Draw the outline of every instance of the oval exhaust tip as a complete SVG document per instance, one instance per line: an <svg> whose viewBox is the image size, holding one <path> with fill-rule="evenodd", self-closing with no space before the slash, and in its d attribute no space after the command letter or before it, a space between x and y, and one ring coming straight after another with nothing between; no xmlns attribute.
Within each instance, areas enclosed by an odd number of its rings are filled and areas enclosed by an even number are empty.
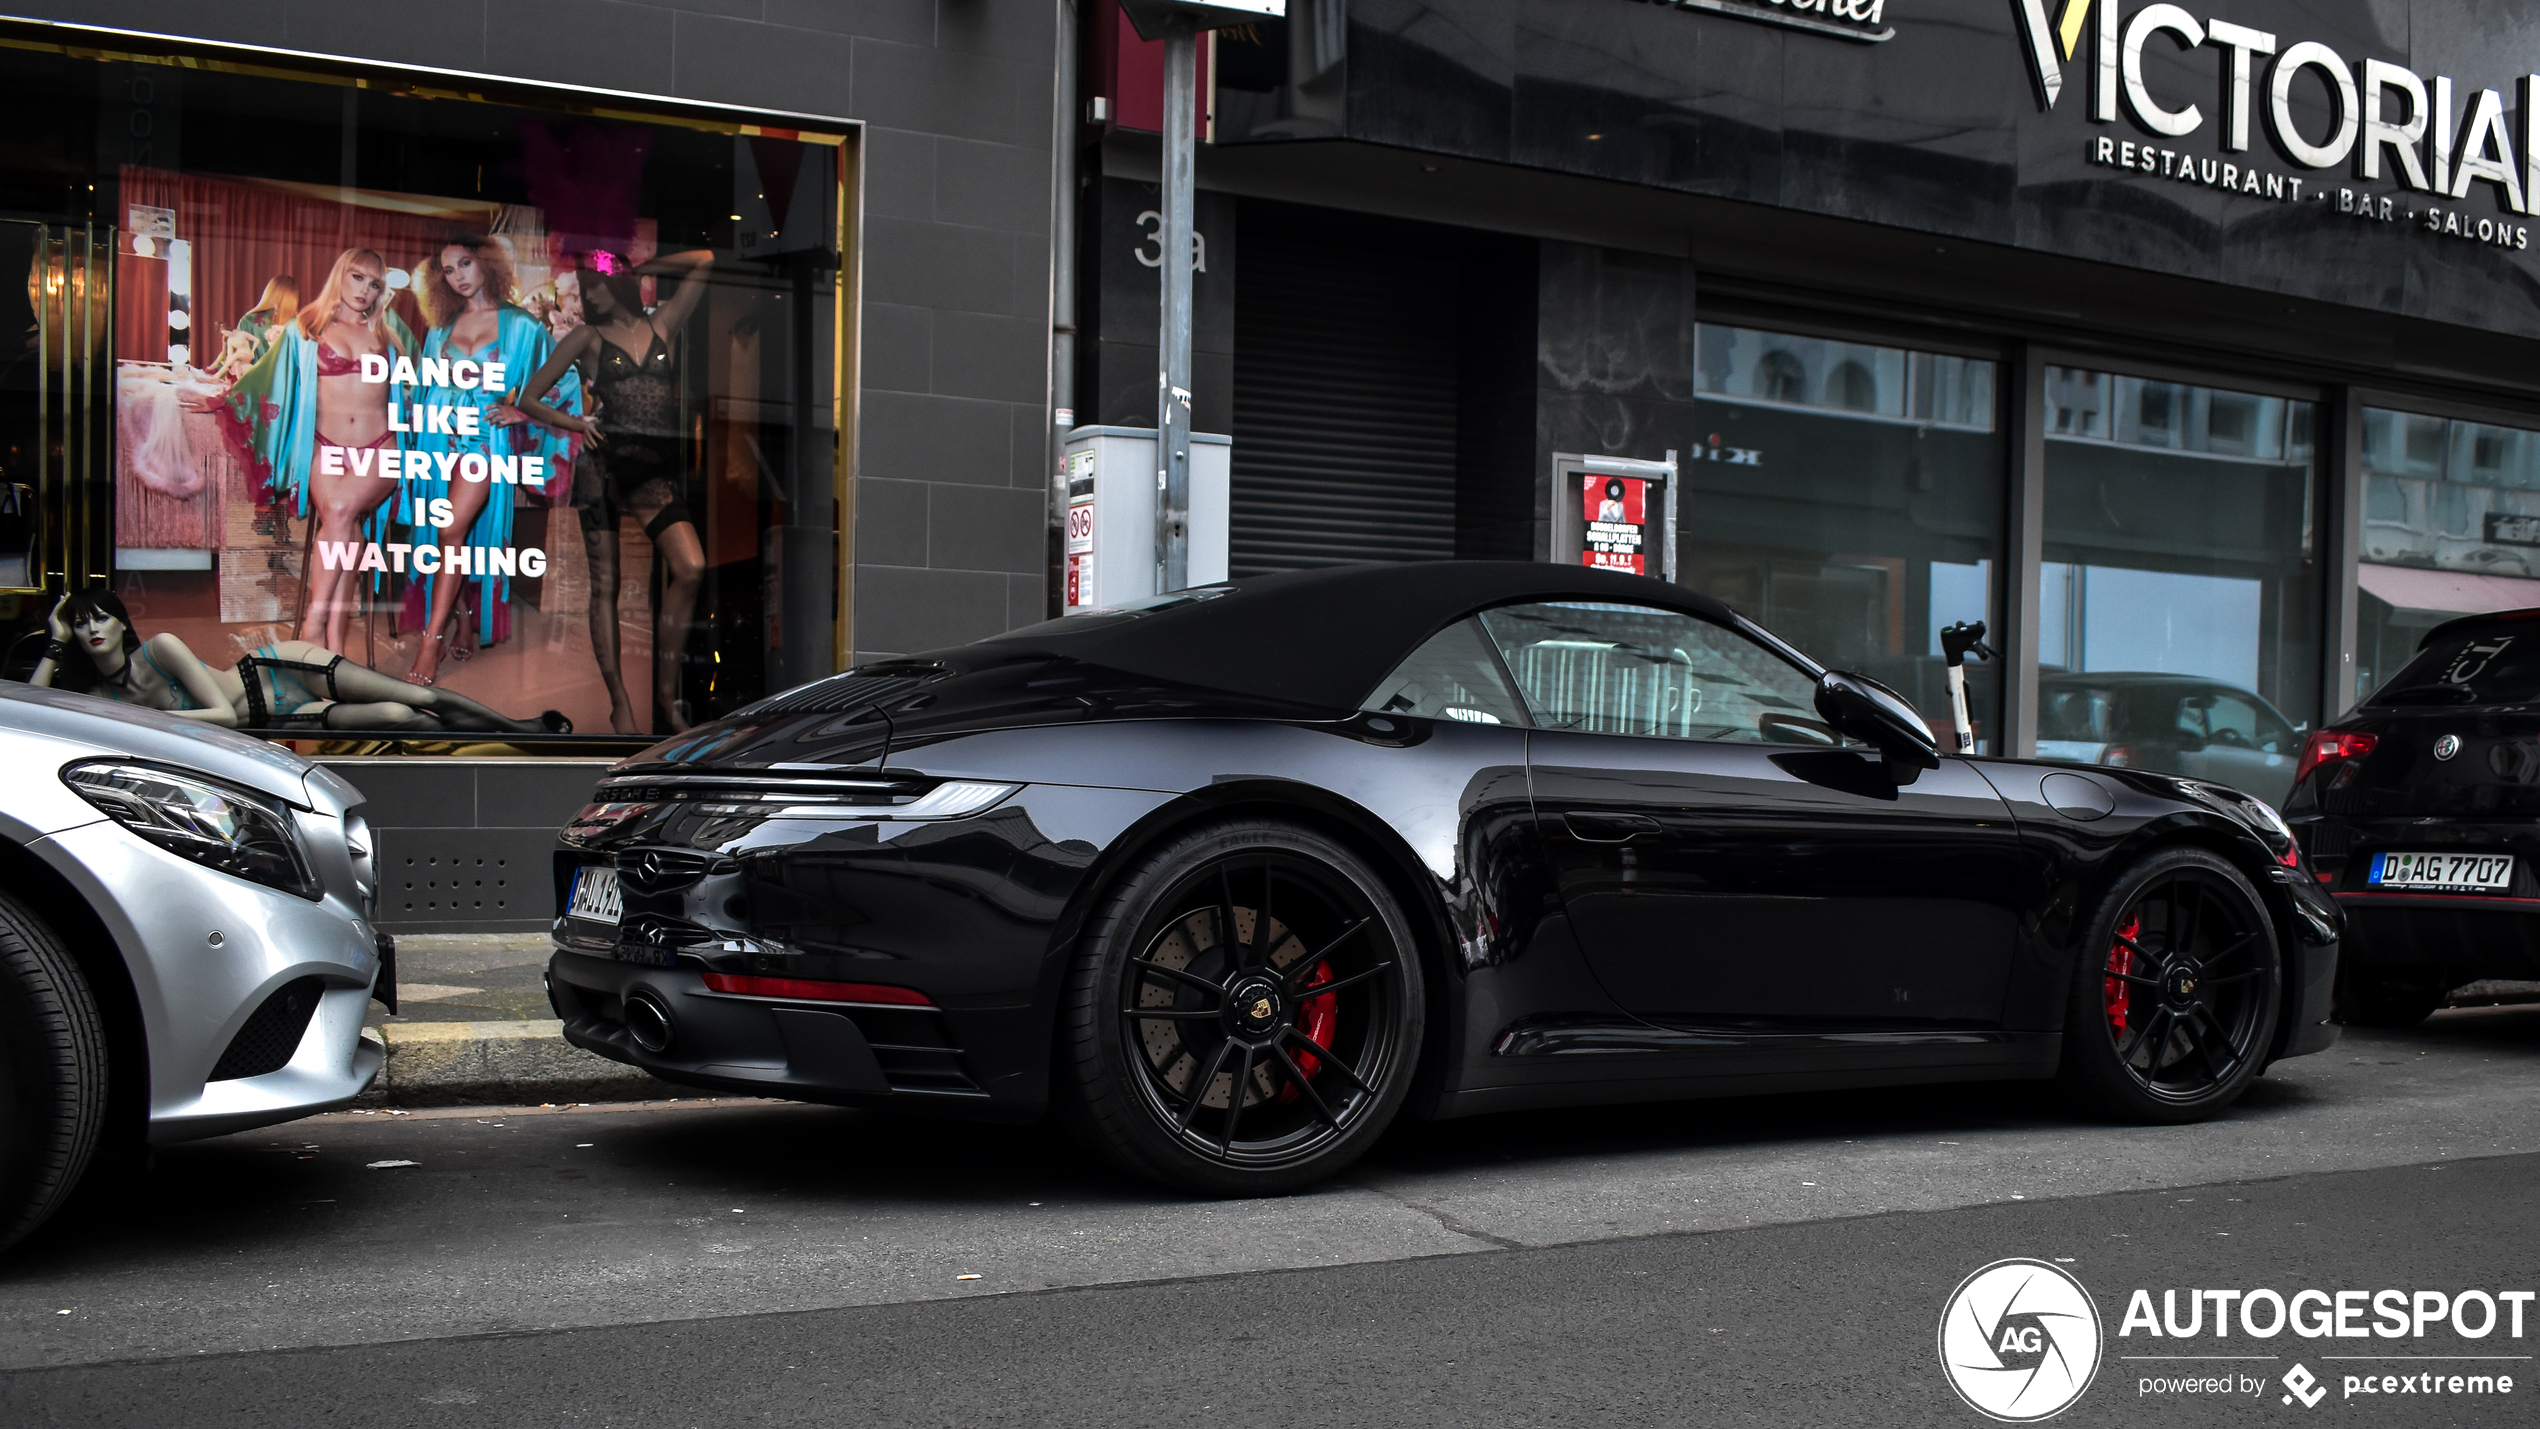
<svg viewBox="0 0 2540 1429"><path fill-rule="evenodd" d="M659 1054L667 1051L674 1040L674 1026L667 1008L650 992L636 992L626 999L624 1015L629 1034L638 1046L648 1052Z"/></svg>

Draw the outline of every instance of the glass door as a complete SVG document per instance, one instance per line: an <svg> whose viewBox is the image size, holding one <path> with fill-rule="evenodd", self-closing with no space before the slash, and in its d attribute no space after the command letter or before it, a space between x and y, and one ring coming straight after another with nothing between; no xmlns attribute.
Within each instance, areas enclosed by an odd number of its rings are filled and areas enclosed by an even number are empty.
<svg viewBox="0 0 2540 1429"><path fill-rule="evenodd" d="M2323 605L2315 523L2314 406L2310 401L2081 368L2051 367L2046 371L2046 530L2039 606L2039 755L2044 758L2153 769L2215 780L2277 804L2290 791L2302 734L2317 720Z"/></svg>
<svg viewBox="0 0 2540 1429"><path fill-rule="evenodd" d="M1982 359L1704 322L1698 332L1695 442L1682 461L1679 503L1681 582L1720 599L1832 666L1866 672L1908 695L1948 748L1953 738L1939 630L1954 623L1995 620L1996 572L2001 569L2003 453L1995 419L1996 363ZM1969 698L1978 752L1992 752L2000 677L1994 666L1969 664Z"/></svg>
<svg viewBox="0 0 2540 1429"><path fill-rule="evenodd" d="M105 580L105 405L96 387L107 362L111 235L101 229L0 221L0 273L24 276L24 283L0 282L0 330L23 334L22 341L0 357L0 641L0 671L21 678L37 659L46 611L62 592Z"/></svg>
<svg viewBox="0 0 2540 1429"><path fill-rule="evenodd" d="M2363 413L2364 499L2356 682L2348 697L2360 699L2402 668L2427 630L2453 617L2540 606L2540 431L2369 406Z"/></svg>

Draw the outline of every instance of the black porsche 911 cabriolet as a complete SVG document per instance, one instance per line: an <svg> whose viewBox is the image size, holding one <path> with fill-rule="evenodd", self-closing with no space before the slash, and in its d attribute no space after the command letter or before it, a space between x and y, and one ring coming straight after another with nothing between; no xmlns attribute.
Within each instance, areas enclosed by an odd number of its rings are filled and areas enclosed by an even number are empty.
<svg viewBox="0 0 2540 1429"><path fill-rule="evenodd" d="M1867 677L1833 672L1705 596L1642 577L1539 563L1451 563L1331 569L1205 586L932 654L867 664L759 703L625 761L561 835L551 996L572 1042L676 1082L729 1091L1026 1120L1055 1107L1088 1145L1128 1169L1209 1194L1276 1193L1339 1170L1404 1112L1433 1119L1528 1107L1882 1084L2060 1077L2088 1104L2119 1117L2184 1122L2226 1107L2272 1059L2325 1049L2340 916L2272 809L2226 787L2135 771L1944 756L1911 705Z"/></svg>

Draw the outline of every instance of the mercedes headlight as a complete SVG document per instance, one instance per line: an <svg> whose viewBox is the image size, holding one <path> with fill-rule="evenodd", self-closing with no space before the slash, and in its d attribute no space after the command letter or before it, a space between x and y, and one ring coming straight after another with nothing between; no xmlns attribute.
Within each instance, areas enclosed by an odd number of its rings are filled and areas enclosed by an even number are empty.
<svg viewBox="0 0 2540 1429"><path fill-rule="evenodd" d="M162 849L229 874L314 901L322 895L297 836L289 807L281 801L200 775L138 763L103 761L71 765L61 775L70 788L123 826Z"/></svg>

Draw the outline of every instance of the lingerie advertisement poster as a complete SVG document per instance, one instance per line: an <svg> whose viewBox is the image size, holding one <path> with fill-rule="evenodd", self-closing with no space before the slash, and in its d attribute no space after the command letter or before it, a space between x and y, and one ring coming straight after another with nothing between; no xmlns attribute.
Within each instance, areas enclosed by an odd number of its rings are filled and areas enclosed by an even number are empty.
<svg viewBox="0 0 2540 1429"><path fill-rule="evenodd" d="M761 326L748 291L705 242L664 243L661 222L641 215L646 132L626 125L557 134L525 123L513 175L528 204L124 166L115 281L114 589L141 635L173 632L206 667L239 674L255 727L330 735L417 728L415 689L491 713L452 727L612 736L673 734L760 693L749 660L726 661L711 624L726 620L753 646L775 639L762 531L783 521L782 493L761 480L760 379ZM356 665L406 690L345 675Z"/></svg>

